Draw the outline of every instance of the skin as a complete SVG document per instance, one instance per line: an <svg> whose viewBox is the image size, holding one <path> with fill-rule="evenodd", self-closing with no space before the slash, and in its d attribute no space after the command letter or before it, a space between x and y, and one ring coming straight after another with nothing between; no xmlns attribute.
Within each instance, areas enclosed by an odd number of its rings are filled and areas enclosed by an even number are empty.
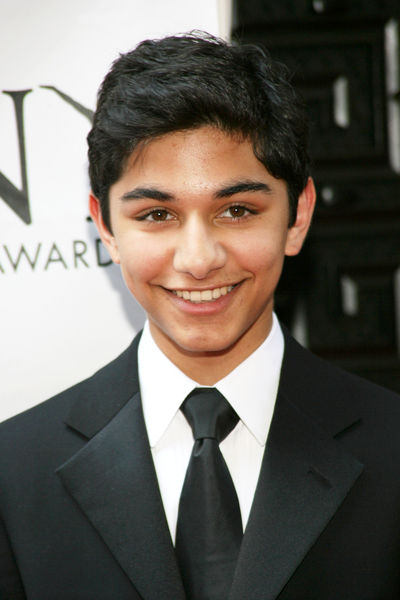
<svg viewBox="0 0 400 600"><path fill-rule="evenodd" d="M100 235L114 262L120 264L126 284L147 313L153 338L164 353L186 374L203 385L212 385L232 370L262 343L271 329L274 292L280 276L285 256L297 255L301 248L309 227L315 203L315 190L311 178L300 196L296 222L288 229L289 207L285 182L272 177L255 155L250 142L223 132L210 125L196 129L171 133L147 142L134 150L121 177L110 189L111 232L104 224L97 198L90 195L90 211ZM179 297L173 292L213 290L234 285L233 291L211 302L194 303Z"/></svg>

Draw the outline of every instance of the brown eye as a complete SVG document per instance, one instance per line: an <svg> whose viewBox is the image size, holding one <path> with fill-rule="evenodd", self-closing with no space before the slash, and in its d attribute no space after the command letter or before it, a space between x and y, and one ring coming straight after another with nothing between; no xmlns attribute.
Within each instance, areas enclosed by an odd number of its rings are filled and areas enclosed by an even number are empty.
<svg viewBox="0 0 400 600"><path fill-rule="evenodd" d="M166 217L167 219L168 214L166 210L156 210L151 213L151 214L153 221L165 221Z"/></svg>
<svg viewBox="0 0 400 600"><path fill-rule="evenodd" d="M246 210L243 206L239 206L235 205L228 208L231 217L235 218L239 218L244 216L245 215L247 211Z"/></svg>
<svg viewBox="0 0 400 600"><path fill-rule="evenodd" d="M237 204L226 207L223 212L219 216L224 219L228 219L232 221L237 221L242 220L251 215L251 214L255 214L255 211L248 208L244 206Z"/></svg>
<svg viewBox="0 0 400 600"><path fill-rule="evenodd" d="M164 221L171 217L167 210L159 209L153 211L148 215L148 219L154 221Z"/></svg>
<svg viewBox="0 0 400 600"><path fill-rule="evenodd" d="M155 222L160 223L172 220L176 217L172 214L166 209L156 208L149 211L145 214L137 216L135 220L140 221L153 223Z"/></svg>

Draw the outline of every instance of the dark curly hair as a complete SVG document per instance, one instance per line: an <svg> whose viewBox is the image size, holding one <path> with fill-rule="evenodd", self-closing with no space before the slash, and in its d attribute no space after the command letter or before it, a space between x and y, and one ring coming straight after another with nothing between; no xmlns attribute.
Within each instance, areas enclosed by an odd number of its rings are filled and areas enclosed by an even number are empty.
<svg viewBox="0 0 400 600"><path fill-rule="evenodd" d="M110 229L109 202L109 188L121 177L128 157L140 142L171 132L196 128L205 125L213 125L229 133L240 134L251 141L255 154L272 176L284 180L287 184L290 212L289 227L295 222L298 198L306 184L309 173L309 161L307 149L307 121L304 108L290 82L287 67L273 60L262 48L252 45L233 45L200 31L188 34L143 41L133 50L120 56L113 64L100 87L93 125L88 137L89 151L89 172L92 191L99 200L105 225Z"/></svg>

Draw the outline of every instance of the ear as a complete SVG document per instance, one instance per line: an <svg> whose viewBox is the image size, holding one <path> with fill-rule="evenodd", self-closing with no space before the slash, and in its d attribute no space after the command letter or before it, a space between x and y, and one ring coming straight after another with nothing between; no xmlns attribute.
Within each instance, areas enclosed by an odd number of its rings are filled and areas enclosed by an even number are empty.
<svg viewBox="0 0 400 600"><path fill-rule="evenodd" d="M115 238L109 229L105 224L102 215L100 203L96 196L90 191L89 198L89 211L93 221L96 226L102 241L109 253L113 262L119 264L120 258L117 244Z"/></svg>
<svg viewBox="0 0 400 600"><path fill-rule="evenodd" d="M292 256L297 255L300 251L310 226L316 200L316 193L314 183L311 177L309 177L306 185L299 197L298 202L296 220L293 226L289 229L285 247L285 254L288 256Z"/></svg>

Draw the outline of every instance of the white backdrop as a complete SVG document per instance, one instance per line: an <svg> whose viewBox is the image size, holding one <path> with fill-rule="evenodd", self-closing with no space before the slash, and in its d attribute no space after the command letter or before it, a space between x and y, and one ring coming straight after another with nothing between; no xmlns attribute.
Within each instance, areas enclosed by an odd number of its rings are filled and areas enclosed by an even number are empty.
<svg viewBox="0 0 400 600"><path fill-rule="evenodd" d="M97 235L92 223L88 221L87 201L88 189L86 135L91 126L86 109L94 110L97 88L114 58L144 38L197 29L225 35L228 30L229 1L223 0L112 0L40 0L0 0L0 180L0 260L0 420L28 408L87 376L121 352L144 321L142 311L124 289L118 267L107 265L109 259L104 250L96 244ZM24 96L23 117L28 193L21 200L26 209L29 205L32 221L28 225L16 211L16 197L23 186L15 109L16 91L33 90ZM6 186L11 186L11 198L6 202Z"/></svg>

